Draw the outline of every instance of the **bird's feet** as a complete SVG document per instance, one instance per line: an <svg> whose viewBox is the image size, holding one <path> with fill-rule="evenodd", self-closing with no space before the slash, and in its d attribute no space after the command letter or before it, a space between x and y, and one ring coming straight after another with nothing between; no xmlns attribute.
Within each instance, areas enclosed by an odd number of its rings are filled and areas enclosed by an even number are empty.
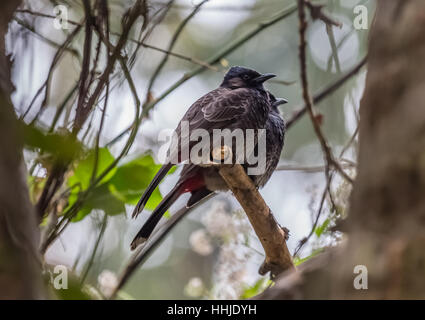
<svg viewBox="0 0 425 320"><path fill-rule="evenodd" d="M284 233L285 240L288 241L290 233L289 229L283 226L281 226L279 225L282 230Z"/></svg>

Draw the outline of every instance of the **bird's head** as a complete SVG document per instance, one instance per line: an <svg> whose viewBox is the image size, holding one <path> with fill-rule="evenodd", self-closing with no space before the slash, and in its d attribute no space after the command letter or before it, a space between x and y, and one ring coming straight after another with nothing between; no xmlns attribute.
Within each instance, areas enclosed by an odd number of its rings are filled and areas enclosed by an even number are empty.
<svg viewBox="0 0 425 320"><path fill-rule="evenodd" d="M253 88L260 89L264 90L263 83L268 80L276 76L276 75L269 73L265 74L261 74L254 70L247 68L239 66L235 66L230 68L228 72L227 72L221 85L223 87L234 89L241 88Z"/></svg>
<svg viewBox="0 0 425 320"><path fill-rule="evenodd" d="M288 101L286 99L282 98L276 98L272 93L268 92L271 105L271 109L277 112L279 112L278 110L278 106L284 104L286 104Z"/></svg>

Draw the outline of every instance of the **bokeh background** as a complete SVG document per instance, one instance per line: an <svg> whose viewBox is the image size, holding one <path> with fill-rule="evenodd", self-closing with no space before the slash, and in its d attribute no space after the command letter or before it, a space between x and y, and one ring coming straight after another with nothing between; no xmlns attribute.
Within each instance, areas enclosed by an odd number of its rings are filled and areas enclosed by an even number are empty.
<svg viewBox="0 0 425 320"><path fill-rule="evenodd" d="M231 299L249 297L268 285L267 277L259 277L257 270L264 259L261 247L239 205L229 193L220 195L197 208L176 227L149 259L135 274L120 293L120 298L155 299L218 298ZM298 43L298 19L296 12L261 32L215 65L218 70L207 70L184 83L156 105L142 122L135 141L128 154L118 165L124 166L132 161L142 161L145 166L134 166L130 173L148 183L158 166L154 163L159 146L158 135L161 130L174 128L189 106L198 98L219 85L227 68L236 65L246 66L261 72L272 72L278 75L276 81L267 83L267 88L277 96L286 98L289 103L280 107L283 119L290 119L294 111L303 106L299 78ZM135 220L129 218L139 191L131 199L111 210L110 193L98 199L103 205L94 206L73 222L48 250L45 257L48 265L64 264L79 277L84 276L84 283L106 294L132 254L128 245L149 214L147 209ZM211 0L204 3L198 13L189 20L171 51L204 61L260 24L271 19L278 12L295 4L294 0ZM365 5L371 25L376 1L331 0L323 2L326 12L343 24L341 28L332 28L337 52L335 56L326 26L322 21L311 21L308 30L308 58L307 65L310 89L313 94L321 91L356 65L366 54L368 30L356 30L353 25L355 5ZM8 36L8 49L14 59L13 80L17 89L12 98L18 114L22 115L48 75L49 67L57 49L71 31L55 29L51 18L18 11ZM324 171L278 170L261 192L279 223L290 230L289 248L292 253L301 240L309 234L316 216L325 184ZM322 129L337 156L356 131L358 120L358 106L362 95L366 70L362 70L318 105L322 118ZM105 157L116 157L123 147L127 136L112 144L112 140L133 122L135 111L132 95L118 66L110 83L114 90L110 92L104 127L100 139L100 146L105 147ZM48 128L57 114L57 110L79 79L84 38L84 32L79 32L71 47L79 54L66 53L54 71L46 109L36 122L40 127ZM332 230L335 220L344 215L350 190L336 174L331 187L338 208L334 208L326 201L314 234L298 254L296 261L300 263L326 246L342 240L343 235ZM281 166L299 168L323 165L323 156L309 119L306 115L287 131ZM177 28L201 1L189 0L176 0L144 42L161 48L167 48ZM140 100L144 103L151 76L165 54L142 46L137 54L131 72ZM155 99L186 73L198 67L191 62L170 56L153 85L150 98ZM84 17L81 1L58 1L38 0L25 2L30 11L52 15L54 6L61 3L67 7L69 20L80 21ZM120 33L121 18L133 1L109 1L111 30ZM91 146L99 126L102 109L100 104L78 138ZM31 181L45 178L46 170L37 161L36 153L27 151L25 155L28 167L33 169L30 184L35 198L36 194ZM59 116L55 130L68 127L76 104L71 98ZM170 190L178 177L178 169L165 179L159 188L161 195ZM343 155L347 162L356 161L356 140ZM152 14L164 7L166 1L149 1ZM185 204L186 195L171 208L170 215ZM25 119L29 124L37 112L36 104ZM134 51L135 45L131 43L125 48L129 55ZM138 35L135 27L130 36L136 39ZM158 192L155 196L159 202L161 196Z"/></svg>

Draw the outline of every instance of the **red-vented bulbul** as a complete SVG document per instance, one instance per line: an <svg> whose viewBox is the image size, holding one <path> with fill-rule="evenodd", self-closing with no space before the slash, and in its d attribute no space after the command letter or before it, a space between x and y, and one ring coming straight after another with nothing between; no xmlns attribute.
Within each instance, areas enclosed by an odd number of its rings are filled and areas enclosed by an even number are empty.
<svg viewBox="0 0 425 320"><path fill-rule="evenodd" d="M280 158L280 156L284 142L285 128L285 122L281 117L277 106L288 102L284 99L276 99L270 92L271 110L266 124L267 132L267 148L266 152L267 156L267 165L266 172L259 179L263 181L256 181L256 183L265 184L275 170ZM208 197L204 197L190 207L184 207L177 211L163 226L152 240L143 251L142 256L146 256L154 250L176 225L194 208L203 202L204 198L207 201ZM214 193L209 195L213 197Z"/></svg>
<svg viewBox="0 0 425 320"><path fill-rule="evenodd" d="M189 125L189 133L196 129L205 129L211 137L214 129L227 129L231 131L235 129L261 129L265 128L273 109L272 105L278 103L276 99L264 89L263 83L276 75L270 74L261 74L253 70L242 67L232 67L226 74L220 87L208 93L196 101L189 109L181 120L175 131L179 142L182 134L182 123L184 122ZM193 164L181 150L186 146L190 150L196 142L185 139L180 144L169 153L169 162L163 165L145 191L134 210L132 216L136 217L142 210L154 190L174 164L174 163L189 160L188 164L185 164L178 181L174 187L163 199L153 212L131 243L131 248L135 249L138 245L146 241L163 215L182 193L191 192L191 196L187 203L188 208L212 192L229 190L218 172L218 168L214 166L210 167L205 167ZM267 179L258 179L258 186L262 186L268 179L272 172L269 173ZM278 120L273 118L271 128L279 125ZM276 154L273 153L273 162ZM281 146L278 154L280 155Z"/></svg>

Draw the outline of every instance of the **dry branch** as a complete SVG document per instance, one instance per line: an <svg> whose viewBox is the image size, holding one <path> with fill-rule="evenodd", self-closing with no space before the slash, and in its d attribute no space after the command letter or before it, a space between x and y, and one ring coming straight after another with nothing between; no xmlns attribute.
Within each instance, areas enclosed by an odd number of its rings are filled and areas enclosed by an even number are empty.
<svg viewBox="0 0 425 320"><path fill-rule="evenodd" d="M248 216L248 218L264 249L266 257L265 261L258 272L263 275L270 271L272 278L288 269L295 269L290 253L286 245L287 234L287 230L281 227L275 219L270 209L267 205L259 192L240 164L224 165L220 166L219 172ZM220 160L215 157L214 160Z"/></svg>
<svg viewBox="0 0 425 320"><path fill-rule="evenodd" d="M304 6L309 2L305 0L298 0L299 33L300 39L299 50L300 72L302 88L302 95L316 135L321 145L326 163L326 168L325 173L328 181L329 179L329 171L330 167L334 167L340 174L343 178L352 184L353 182L350 176L346 174L334 157L331 149L322 131L318 120L317 119L315 110L313 105L313 101L309 92L309 88L307 75L306 56L306 34L307 24Z"/></svg>
<svg viewBox="0 0 425 320"><path fill-rule="evenodd" d="M306 0L304 2L307 8L309 9L311 17L313 18L313 20L319 19L323 21L327 26L335 26L340 28L342 27L342 23L327 15L323 12L324 5L312 4L310 1Z"/></svg>

